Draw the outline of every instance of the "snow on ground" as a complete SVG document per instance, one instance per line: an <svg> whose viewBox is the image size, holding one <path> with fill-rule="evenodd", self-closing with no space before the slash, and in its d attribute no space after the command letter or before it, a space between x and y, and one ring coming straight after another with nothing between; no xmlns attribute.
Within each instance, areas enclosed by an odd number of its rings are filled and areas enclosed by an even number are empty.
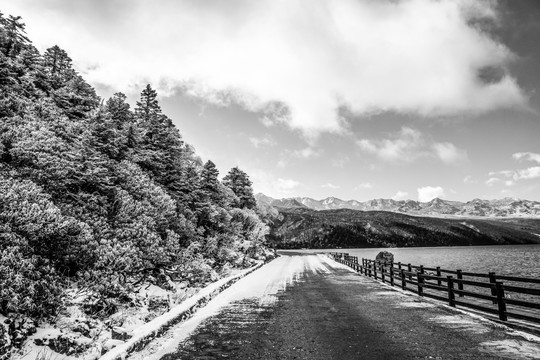
<svg viewBox="0 0 540 360"><path fill-rule="evenodd" d="M143 351L131 355L129 359L158 359L164 355L174 351L180 343L189 337L201 323L210 317L217 314L225 307L234 302L238 302L245 299L259 299L260 306L269 306L277 302L277 295L280 291L284 291L286 287L301 281L302 274L311 272L328 274L332 272L332 268L340 267L338 263L331 260L325 255L289 256L283 255L260 268L248 276L243 278L217 296L204 307L195 313L193 317L169 330L164 336L147 346Z"/></svg>
<svg viewBox="0 0 540 360"><path fill-rule="evenodd" d="M133 336L125 343L112 349L99 359L104 360L111 360L121 358L125 358L132 348L144 340L156 335L161 329L173 323L182 316L188 312L201 301L206 298L210 297L217 292L224 286L235 279L240 278L253 271L253 268L244 270L226 278L219 280L204 288L194 296L186 300L172 309L168 312L141 326L136 328L133 332Z"/></svg>
<svg viewBox="0 0 540 360"><path fill-rule="evenodd" d="M441 325L449 327L449 328L458 329L462 331L469 331L475 333L486 333L491 330L486 326L475 319L471 317L462 315L440 315L430 318L429 320Z"/></svg>
<svg viewBox="0 0 540 360"><path fill-rule="evenodd" d="M508 340L492 341L488 341L480 344L482 348L482 350L497 357L502 357L514 359L539 359L540 355L538 351L538 347L533 344L523 341L507 339Z"/></svg>
<svg viewBox="0 0 540 360"><path fill-rule="evenodd" d="M481 233L479 229L473 225L466 222L461 222L460 224L464 225L465 226L478 233Z"/></svg>

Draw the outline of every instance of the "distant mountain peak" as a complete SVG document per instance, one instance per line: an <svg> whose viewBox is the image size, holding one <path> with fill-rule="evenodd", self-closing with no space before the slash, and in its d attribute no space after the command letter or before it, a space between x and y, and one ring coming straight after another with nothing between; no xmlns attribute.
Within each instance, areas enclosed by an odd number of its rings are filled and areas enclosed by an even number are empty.
<svg viewBox="0 0 540 360"><path fill-rule="evenodd" d="M350 200L345 201L333 196L320 200L307 197L300 197L277 199L259 193L254 195L259 203L273 206L277 208L307 208L315 210L322 210L345 209L368 211L385 211L415 215L425 215L446 217L450 216L461 217L540 217L540 202L506 197L501 199L487 200L476 198L467 202L445 200L437 197L427 202L420 202L413 200L398 200L378 198L366 201Z"/></svg>

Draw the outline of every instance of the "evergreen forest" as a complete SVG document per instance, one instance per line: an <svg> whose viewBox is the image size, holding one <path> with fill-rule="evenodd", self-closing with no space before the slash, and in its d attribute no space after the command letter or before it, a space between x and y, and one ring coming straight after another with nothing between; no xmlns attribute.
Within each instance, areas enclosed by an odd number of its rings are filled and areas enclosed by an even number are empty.
<svg viewBox="0 0 540 360"><path fill-rule="evenodd" d="M35 319L50 319L65 306L66 292L83 289L95 298L94 306L110 314L121 304L132 301L132 294L144 283L166 288L179 281L196 286L215 280L232 268L244 268L273 255L262 245L268 229L258 212L248 175L237 167L221 178L213 161L202 162L191 145L186 143L170 118L162 112L156 91L149 85L143 88L135 106L131 107L123 93L117 93L108 99L102 99L77 71L67 52L55 45L40 53L25 34L25 26L20 17L0 15L0 315L20 314Z"/></svg>

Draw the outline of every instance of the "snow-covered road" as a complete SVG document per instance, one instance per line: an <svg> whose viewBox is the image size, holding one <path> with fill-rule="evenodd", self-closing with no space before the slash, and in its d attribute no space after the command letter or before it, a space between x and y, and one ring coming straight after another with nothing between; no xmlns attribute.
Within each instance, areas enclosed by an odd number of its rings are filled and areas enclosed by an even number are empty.
<svg viewBox="0 0 540 360"><path fill-rule="evenodd" d="M330 274L335 267L348 270L348 268L329 259L326 255L315 254L303 256L281 256L244 278L225 290L196 313L193 317L171 329L165 336L152 342L142 351L132 355L129 359L139 359L158 358L174 350L194 332L196 328L206 320L232 304L240 307L243 301L250 299L250 307L254 300L261 308L272 306L277 300L277 295L291 285L299 281L306 272Z"/></svg>
<svg viewBox="0 0 540 360"><path fill-rule="evenodd" d="M162 337L153 341L142 351L132 355L129 359L200 359L219 358L242 359L304 359L411 358L462 358L487 359L496 358L531 359L540 358L540 343L538 338L524 336L480 318L460 313L410 294L406 294L358 275L353 271L323 255L282 252L282 256L245 277L217 296L190 319L174 327Z"/></svg>

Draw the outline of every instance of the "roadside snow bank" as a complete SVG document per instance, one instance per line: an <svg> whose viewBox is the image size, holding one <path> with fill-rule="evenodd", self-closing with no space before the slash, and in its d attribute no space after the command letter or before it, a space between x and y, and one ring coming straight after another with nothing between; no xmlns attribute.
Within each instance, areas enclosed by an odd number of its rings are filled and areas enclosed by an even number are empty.
<svg viewBox="0 0 540 360"><path fill-rule="evenodd" d="M272 306L276 303L279 293L288 287L302 281L305 273L315 273L330 274L337 263L331 263L330 260L326 261L326 256L320 255L290 256L282 253L279 257L240 280L214 298L205 306L199 310L188 320L170 328L167 332L146 346L142 351L130 354L130 359L137 360L159 359L168 354L173 352L205 321L209 318L220 313L225 308L232 305L242 307L244 301L255 302L262 308Z"/></svg>
<svg viewBox="0 0 540 360"><path fill-rule="evenodd" d="M134 330L132 338L125 343L115 347L101 357L100 360L110 360L125 359L130 353L141 349L154 338L165 332L169 328L179 322L186 319L199 307L203 305L222 291L238 280L262 266L263 262L253 267L213 283L199 291L196 295L186 300L173 308L168 312L141 326Z"/></svg>

